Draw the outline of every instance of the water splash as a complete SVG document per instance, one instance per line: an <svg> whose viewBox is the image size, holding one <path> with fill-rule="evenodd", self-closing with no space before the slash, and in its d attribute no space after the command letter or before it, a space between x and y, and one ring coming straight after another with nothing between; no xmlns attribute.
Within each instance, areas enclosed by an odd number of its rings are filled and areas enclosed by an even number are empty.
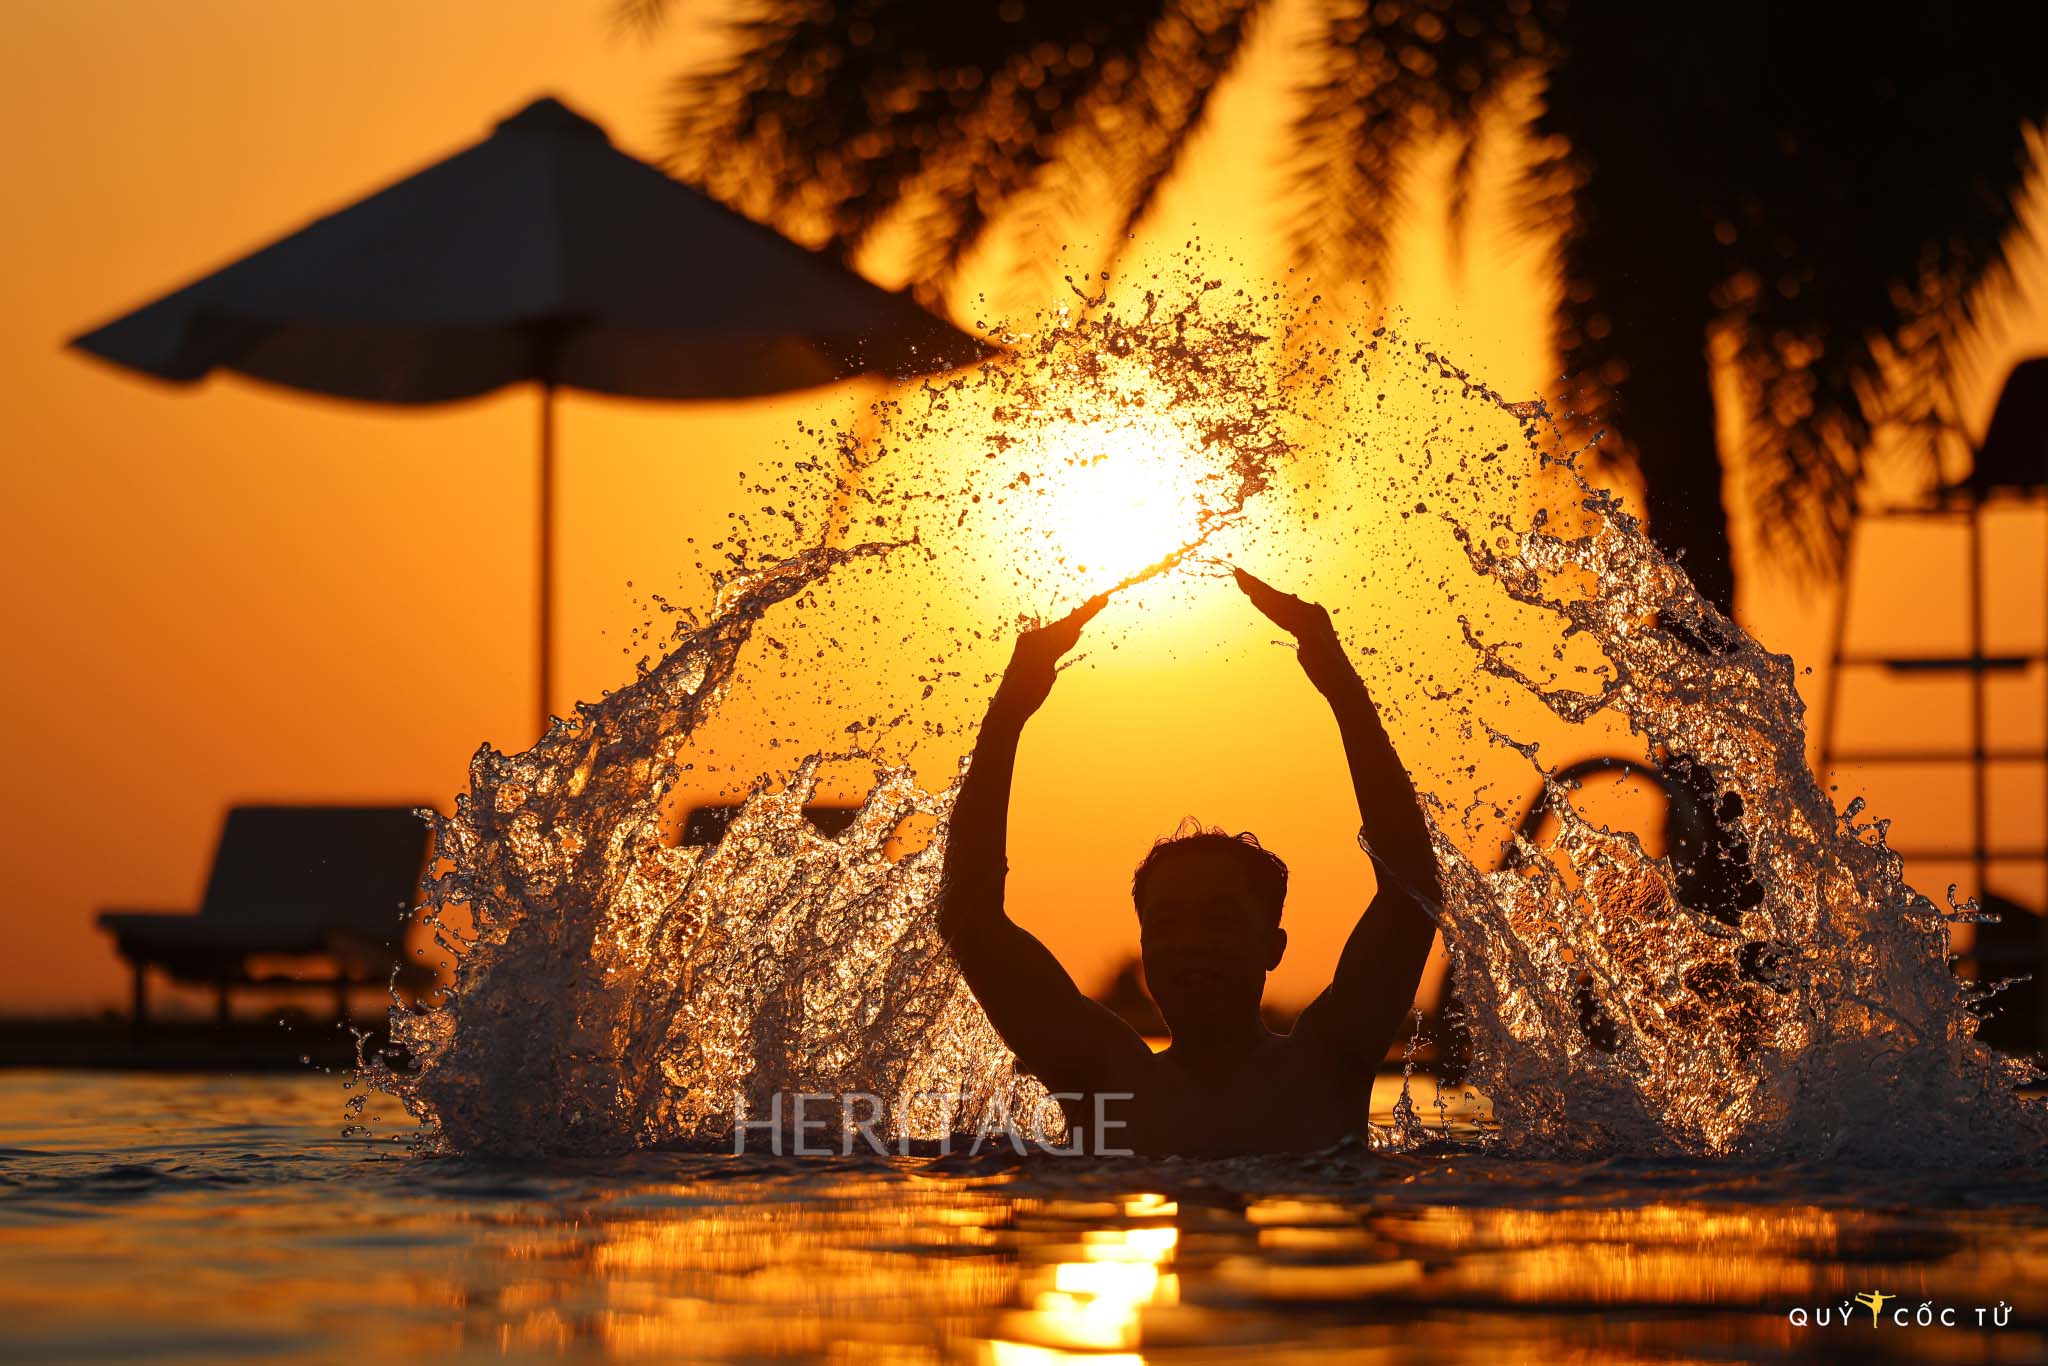
<svg viewBox="0 0 2048 1366"><path fill-rule="evenodd" d="M426 914L457 966L445 1004L392 1017L410 1066L370 1069L441 1146L470 1152L607 1151L712 1140L780 1093L954 1094L956 1108L896 1106L888 1126L925 1137L1004 1113L1048 1124L1050 1100L1015 1068L937 938L933 907L954 783L929 792L891 748L965 750L969 736L940 713L979 714L1003 634L941 623L928 609L935 582L976 598L967 619L1035 621L1093 589L1189 573L1202 554L1266 556L1332 573L1388 508L1443 530L1460 563L1429 574L1343 576L1318 592L1335 607L1402 584L1457 628L1405 654L1376 641L1347 641L1389 713L1410 712L1410 728L1519 752L1547 784L1558 825L1546 844L1517 839L1506 871L1484 869L1486 802L1432 804L1446 898L1440 917L1473 1038L1473 1080L1494 1099L1503 1148L1536 1153L1732 1153L1941 1161L2012 1157L2039 1147L2040 1116L2012 1095L2016 1073L1981 1046L1946 962L1946 916L1909 888L1880 834L1836 812L1809 772L1791 665L1715 614L1614 499L1580 481L1539 404L1512 404L1437 354L1384 328L1362 334L1209 284L1121 312L1099 297L1006 340L1011 359L877 402L866 430L806 431L813 448L758 482L762 520L737 517L704 619L684 613L661 659L515 756L481 748L453 814L439 819ZM714 845L681 847L665 836L691 744L725 700L746 650L775 652L787 667L748 694L771 712L797 679L884 675L834 745L755 785ZM1675 863L1583 815L1486 681L1574 726L1617 719L1711 821L1707 853ZM1143 461L1161 499L1135 547L1088 534L1088 474ZM827 837L803 817L826 763L850 757L876 765L877 779L844 832ZM928 635L918 638L838 591L851 578L898 588ZM1563 481L1572 527L1509 515L1538 476ZM1412 441L1359 435L1402 384L1419 399ZM1454 757L1439 789L1478 782ZM968 451L950 466L927 458L937 446Z"/></svg>
<svg viewBox="0 0 2048 1366"><path fill-rule="evenodd" d="M429 882L425 916L456 965L455 989L438 1009L394 1012L392 1036L412 1064L371 1070L446 1146L469 1151L605 1151L717 1137L741 1114L764 1113L777 1092L952 1097L891 1108L892 1124L974 1126L1001 1113L1047 1133L1057 1109L1036 1082L1019 1076L939 940L932 912L943 839L892 858L891 841L919 817L941 834L954 790L922 792L904 767L885 768L848 829L827 839L803 818L825 756L812 754L781 784L759 783L712 848L677 847L664 839L664 803L686 770L681 752L725 696L741 655L771 608L798 599L818 610L825 583L853 567L936 556L926 537L974 533L986 544L1014 543L1043 519L1050 474L1102 460L1088 445L1048 453L1028 439L1053 424L1114 433L1143 412L1165 410L1191 457L1177 501L1179 545L1152 546L1153 564L1119 567L1112 582L1126 586L1162 572L1260 493L1283 442L1272 419L1263 334L1231 318L1206 318L1197 302L1166 316L1152 299L1131 317L1087 298L1088 312L1055 318L1040 333L1005 335L1016 359L999 369L937 383L875 406L875 433L815 432L818 456L789 463L765 492L772 526L889 527L901 536L777 555L746 518L726 543L714 606L703 623L684 613L669 651L631 686L584 705L521 755L480 748L453 814L435 821L435 853L449 868ZM992 422L983 459L950 489L886 463L912 436L964 425L976 398ZM1010 588L1040 602L1058 601L1046 585L1089 571L1056 542ZM850 723L862 758L909 717ZM452 928L449 911L469 917L473 933Z"/></svg>
<svg viewBox="0 0 2048 1366"><path fill-rule="evenodd" d="M2029 1069L1978 1044L1964 989L1949 971L1948 926L1965 916L1938 908L1909 886L1879 827L1856 824L1860 802L1838 813L1810 769L1792 659L1771 653L1717 612L1609 494L1580 484L1592 529L1562 536L1541 525L1490 541L1458 529L1473 569L1597 643L1606 665L1593 689L1537 677L1502 644L1465 636L1483 669L1516 683L1569 723L1616 712L1711 833L1690 858L1650 858L1635 834L1605 829L1584 817L1532 746L1493 736L1523 753L1543 779L1558 825L1542 848L1518 838L1509 869L1485 873L1437 829L1449 911L1442 925L1460 981L1484 984L1466 1000L1476 1025L1476 1082L1493 1098L1504 1133L1520 1151L1721 1154L1902 1164L2006 1159L2040 1151L2042 1115L2014 1093Z"/></svg>

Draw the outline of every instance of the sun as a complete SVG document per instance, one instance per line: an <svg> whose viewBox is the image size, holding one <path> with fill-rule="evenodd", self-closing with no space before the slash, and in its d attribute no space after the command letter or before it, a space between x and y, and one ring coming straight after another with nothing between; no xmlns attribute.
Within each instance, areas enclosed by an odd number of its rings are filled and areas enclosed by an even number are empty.
<svg viewBox="0 0 2048 1366"><path fill-rule="evenodd" d="M1169 418L1147 409L1087 421L1063 418L1046 423L1032 443L1038 449L1020 481L1031 496L1025 501L1023 533L1050 551L1059 565L1098 586L1117 582L1149 567L1195 539L1202 531L1199 461L1191 434Z"/></svg>

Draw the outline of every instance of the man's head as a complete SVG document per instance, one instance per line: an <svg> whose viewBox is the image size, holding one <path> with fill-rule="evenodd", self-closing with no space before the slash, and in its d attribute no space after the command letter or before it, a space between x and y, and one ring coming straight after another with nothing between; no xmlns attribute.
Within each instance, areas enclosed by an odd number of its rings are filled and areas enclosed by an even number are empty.
<svg viewBox="0 0 2048 1366"><path fill-rule="evenodd" d="M1132 895L1140 922L1142 954L1148 988L1171 1029L1199 1028L1204 1019L1230 1019L1258 1006L1266 973L1278 964L1287 942L1280 923L1287 882L1286 865L1248 833L1233 835L1188 819L1170 836L1157 841L1133 874Z"/></svg>

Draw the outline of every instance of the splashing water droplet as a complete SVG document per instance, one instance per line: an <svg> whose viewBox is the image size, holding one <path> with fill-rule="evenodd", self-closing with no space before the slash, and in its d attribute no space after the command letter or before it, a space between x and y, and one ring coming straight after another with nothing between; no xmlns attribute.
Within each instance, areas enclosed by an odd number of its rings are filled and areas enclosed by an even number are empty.
<svg viewBox="0 0 2048 1366"><path fill-rule="evenodd" d="M1477 783L1480 762L1520 762L1543 786L1555 829L1546 841L1513 834L1501 868L1485 868L1482 801L1428 800L1446 898L1438 913L1471 1037L1471 1080L1493 1100L1503 1148L1538 1153L1680 1153L1928 1161L1996 1160L2039 1149L2040 1113L2013 1093L2019 1071L1982 1047L1946 960L1948 914L1909 888L1881 833L1855 825L1861 798L1838 814L1809 770L1792 666L1714 612L1615 499L1581 479L1542 402L1514 403L1388 326L1357 336L1317 315L1264 327L1250 301L1196 288L1185 305L1151 294L1133 311L1091 300L1032 331L995 329L1012 354L971 374L920 383L874 405L870 429L803 428L812 446L759 486L763 513L735 512L708 612L682 615L665 655L516 755L480 748L452 814L439 817L427 915L456 964L454 989L437 1008L392 1012L408 1066L362 1065L421 1122L423 1143L498 1153L603 1151L724 1140L736 1115L762 1116L777 1093L863 1092L907 1098L886 1116L891 1133L931 1136L1002 1110L1049 1129L1051 1100L1016 1067L951 963L933 920L953 785L932 793L887 749L896 735L959 753L984 690L1004 632L951 628L904 679L914 631L939 632L936 592L972 593L980 621L1042 619L1091 590L1211 573L1210 556L1264 555L1327 575L1340 623L1378 623L1352 654L1382 672L1413 737L1465 736L1482 755L1448 763L1435 788ZM848 754L823 744L779 779L761 779L709 844L668 843L663 809L694 765L683 754L729 694L748 648L809 660L811 678L878 678ZM1594 822L1505 709L1510 696L1567 725L1631 734L1696 844L1653 857L1637 835ZM843 829L828 836L805 817L828 763L872 763L877 779ZM1538 469L1567 495L1534 519L1509 515ZM1444 562L1400 568L1392 538L1442 534ZM903 583L902 616L852 606L855 585ZM1411 428L1387 436L1402 392L1420 396ZM1396 1142L1419 1142L1424 1127L1409 1102ZM771 612L792 621L769 645L759 627ZM459 909L475 927L459 934L440 917Z"/></svg>

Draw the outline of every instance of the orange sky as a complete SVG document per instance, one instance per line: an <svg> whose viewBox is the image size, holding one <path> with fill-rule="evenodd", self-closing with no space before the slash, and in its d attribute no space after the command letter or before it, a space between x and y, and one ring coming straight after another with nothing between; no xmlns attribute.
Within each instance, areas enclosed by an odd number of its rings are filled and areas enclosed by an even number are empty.
<svg viewBox="0 0 2048 1366"><path fill-rule="evenodd" d="M367 1L346 7L203 0L171 6L28 0L10 8L12 56L0 108L16 131L0 153L15 209L0 221L10 272L0 351L11 497L0 502L5 570L6 836L11 951L0 965L0 1012L96 1007L120 1000L126 975L90 918L95 907L194 905L224 804L245 799L449 802L479 741L520 748L530 740L534 398L527 391L408 413L308 400L231 378L180 391L129 377L60 350L63 339L470 141L537 92L552 91L606 123L625 149L654 153L662 92L688 42L672 35L649 47L610 31L602 4ZM1203 603L1177 631L1065 680L1024 749L1011 856L1019 912L1090 984L1135 942L1123 889L1136 854L1184 813L1258 830L1295 865L1291 951L1273 994L1299 1000L1325 980L1364 877L1332 725L1241 603ZM572 397L564 404L558 706L632 678L626 647L648 590L699 598L685 537L715 537L746 470L806 418L847 414L858 393L849 389L769 402L684 408ZM1507 393L1533 393L1556 368L1542 344L1541 252L1482 211L1461 282L1431 222L1409 224L1393 276L1411 334L1434 339ZM1278 182L1266 147L1282 118L1281 23L1216 104L1217 123L1147 229L1147 250L1200 235L1256 269L1272 259ZM1751 572L1741 611L1767 643L1818 666L1833 600ZM2047 270L2030 254L1995 357L2048 350ZM1928 620L1948 600L1934 549L1877 556L1917 570L1869 625ZM2042 561L2037 528L2012 539L2002 619L2038 631ZM1949 835L1951 798L1924 778L1881 803L1907 828ZM2005 804L2020 836L2041 826L2038 779ZM2013 705L2016 742L2041 739L2039 702ZM1935 893L1951 872L1927 868L1921 884Z"/></svg>

